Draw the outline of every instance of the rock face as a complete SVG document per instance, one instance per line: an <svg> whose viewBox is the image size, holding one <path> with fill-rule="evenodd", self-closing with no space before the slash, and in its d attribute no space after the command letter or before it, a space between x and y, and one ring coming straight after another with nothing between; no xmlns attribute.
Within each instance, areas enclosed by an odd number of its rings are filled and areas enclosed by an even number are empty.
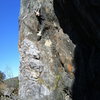
<svg viewBox="0 0 100 100"><path fill-rule="evenodd" d="M19 49L20 55L21 57L20 62L20 66L19 85L19 100L71 100L71 88L74 78L74 68L72 62L74 47L73 43L72 42L67 35L63 33L62 29L60 27L57 19L54 13L53 6L53 0L21 0L21 4L20 17L19 22L20 26ZM40 14L40 19L38 19L35 12L37 9L42 10ZM39 33L42 29L41 35L38 40L38 36L37 34L39 30Z"/></svg>

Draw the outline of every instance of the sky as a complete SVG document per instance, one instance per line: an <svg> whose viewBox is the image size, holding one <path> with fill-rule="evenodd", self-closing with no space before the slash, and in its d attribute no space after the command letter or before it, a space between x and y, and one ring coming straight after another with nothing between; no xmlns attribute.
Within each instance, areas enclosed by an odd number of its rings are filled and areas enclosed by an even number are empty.
<svg viewBox="0 0 100 100"><path fill-rule="evenodd" d="M18 27L18 20L19 14L20 0L0 0L0 71L4 72L5 74L9 74L6 76L10 77L11 76L13 77L18 76L19 72L19 59L18 44L19 33L18 30L19 30Z"/></svg>

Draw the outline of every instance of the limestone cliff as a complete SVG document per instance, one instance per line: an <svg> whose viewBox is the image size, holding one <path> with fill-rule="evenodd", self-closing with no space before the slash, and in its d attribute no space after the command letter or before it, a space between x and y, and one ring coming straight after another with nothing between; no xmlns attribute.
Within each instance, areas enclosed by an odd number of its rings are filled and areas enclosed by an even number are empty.
<svg viewBox="0 0 100 100"><path fill-rule="evenodd" d="M74 68L72 62L74 47L73 43L71 41L67 35L63 33L62 29L60 27L57 19L54 13L53 6L53 0L21 0L21 5L19 23L20 32L19 41L19 50L21 59L20 60L20 67L19 86L19 99L22 100L71 100L71 87L73 82L74 76L73 71L74 73ZM38 17L37 17L35 12L38 8L40 11L41 9L44 11L41 11L40 21L44 21L40 24ZM37 36L39 30L42 30L41 34L42 34L40 38L38 40L38 34Z"/></svg>

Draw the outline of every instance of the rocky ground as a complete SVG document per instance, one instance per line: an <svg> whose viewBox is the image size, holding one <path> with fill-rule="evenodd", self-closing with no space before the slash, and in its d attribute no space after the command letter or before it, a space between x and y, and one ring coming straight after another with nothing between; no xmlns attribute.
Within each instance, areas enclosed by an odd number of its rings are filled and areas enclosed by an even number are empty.
<svg viewBox="0 0 100 100"><path fill-rule="evenodd" d="M9 79L8 79L1 82L0 83L0 100L18 100L18 86L19 88L18 83L19 85L18 77L15 78Z"/></svg>

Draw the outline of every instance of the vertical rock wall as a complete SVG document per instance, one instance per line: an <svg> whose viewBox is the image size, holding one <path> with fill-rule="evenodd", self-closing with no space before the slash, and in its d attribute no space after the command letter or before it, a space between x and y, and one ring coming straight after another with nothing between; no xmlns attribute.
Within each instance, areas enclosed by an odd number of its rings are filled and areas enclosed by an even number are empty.
<svg viewBox="0 0 100 100"><path fill-rule="evenodd" d="M53 0L21 0L21 5L19 22L20 32L19 42L20 62L20 66L19 85L19 100L71 100L71 88L74 77L73 73L74 69L72 62L74 46L73 44L67 35L63 33L63 32L59 25L53 10ZM43 10L43 16L45 16L44 22L44 26L41 39L37 40L37 34L40 27L38 18L36 16L34 12L38 8Z"/></svg>

